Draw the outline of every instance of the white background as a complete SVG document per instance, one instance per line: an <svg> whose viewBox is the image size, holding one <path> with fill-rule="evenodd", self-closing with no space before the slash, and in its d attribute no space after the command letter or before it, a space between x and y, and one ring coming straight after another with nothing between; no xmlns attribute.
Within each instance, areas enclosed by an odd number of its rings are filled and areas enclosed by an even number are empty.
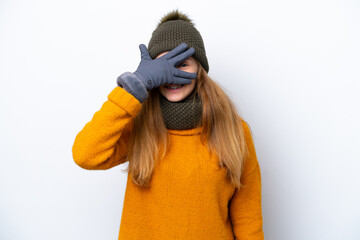
<svg viewBox="0 0 360 240"><path fill-rule="evenodd" d="M360 81L360 2L355 0L239 1L157 1L96 1L74 0L50 1L45 0L19 1L0 0L0 188L0 239L8 240L29 239L43 240L52 239L117 239L126 183L125 165L106 171L89 171L81 169L73 162L71 148L76 135L100 107L116 84L116 77L126 71L135 71L140 59L138 44L147 44L158 21L165 13L176 8L190 15L203 36L210 65L209 74L225 88L237 105L242 115L251 127L262 173L263 212L265 239L274 240L360 239L360 153L360 129L359 125Z"/></svg>

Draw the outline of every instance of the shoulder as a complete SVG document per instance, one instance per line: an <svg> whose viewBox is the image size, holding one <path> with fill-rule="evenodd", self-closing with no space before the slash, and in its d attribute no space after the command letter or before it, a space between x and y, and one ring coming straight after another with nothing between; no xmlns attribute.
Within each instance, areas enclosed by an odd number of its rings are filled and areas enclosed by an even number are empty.
<svg viewBox="0 0 360 240"><path fill-rule="evenodd" d="M242 120L241 119L242 123L242 127L244 139L247 147L250 152L254 152L255 151L254 146L253 138L253 134L252 130L250 126L246 121Z"/></svg>
<svg viewBox="0 0 360 240"><path fill-rule="evenodd" d="M241 127L243 131L244 136L246 140L247 143L250 140L252 140L252 133L251 129L249 125L245 120L240 117L238 118L240 118L241 126Z"/></svg>
<svg viewBox="0 0 360 240"><path fill-rule="evenodd" d="M251 175L256 172L259 171L259 164L257 158L256 152L252 135L252 131L249 125L246 121L242 120L242 125L244 137L244 139L246 147L246 152L244 162L243 173L242 178L246 178L246 177Z"/></svg>
<svg viewBox="0 0 360 240"><path fill-rule="evenodd" d="M250 134L251 136L251 130L249 125L245 120L241 119L242 127L244 131L244 132L246 135Z"/></svg>

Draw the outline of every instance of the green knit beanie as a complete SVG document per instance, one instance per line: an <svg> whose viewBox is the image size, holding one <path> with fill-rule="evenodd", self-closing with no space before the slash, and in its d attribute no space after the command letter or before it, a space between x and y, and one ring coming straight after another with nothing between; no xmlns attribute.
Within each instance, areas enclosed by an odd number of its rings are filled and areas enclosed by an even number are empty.
<svg viewBox="0 0 360 240"><path fill-rule="evenodd" d="M199 32L194 26L193 22L188 17L188 16L182 13L177 10L174 10L163 17L157 27L153 32L150 40L148 46L148 48L150 55L153 59L161 53L172 50L173 49L182 43L186 43L189 47L193 47L195 50L193 57L198 61L207 72L209 71L209 67L207 59L203 40Z"/></svg>

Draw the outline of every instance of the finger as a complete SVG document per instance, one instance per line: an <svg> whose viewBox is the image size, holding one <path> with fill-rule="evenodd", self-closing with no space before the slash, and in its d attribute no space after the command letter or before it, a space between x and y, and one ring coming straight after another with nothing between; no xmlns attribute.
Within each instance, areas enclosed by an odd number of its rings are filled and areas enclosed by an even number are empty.
<svg viewBox="0 0 360 240"><path fill-rule="evenodd" d="M195 49L192 47L190 48L184 52L178 55L170 60L169 60L173 65L174 66L176 67L190 57L195 53Z"/></svg>
<svg viewBox="0 0 360 240"><path fill-rule="evenodd" d="M149 53L147 48L144 44L140 44L139 47L141 54L141 59L152 60Z"/></svg>
<svg viewBox="0 0 360 240"><path fill-rule="evenodd" d="M183 43L182 43L170 51L166 54L163 56L167 59L169 59L183 52L187 49L187 44Z"/></svg>
<svg viewBox="0 0 360 240"><path fill-rule="evenodd" d="M197 74L195 73L191 73L183 71L179 69L175 69L173 73L174 76L177 77L191 79L195 79L197 78Z"/></svg>
<svg viewBox="0 0 360 240"><path fill-rule="evenodd" d="M174 77L173 80L173 84L191 84L192 81L189 79L177 77Z"/></svg>

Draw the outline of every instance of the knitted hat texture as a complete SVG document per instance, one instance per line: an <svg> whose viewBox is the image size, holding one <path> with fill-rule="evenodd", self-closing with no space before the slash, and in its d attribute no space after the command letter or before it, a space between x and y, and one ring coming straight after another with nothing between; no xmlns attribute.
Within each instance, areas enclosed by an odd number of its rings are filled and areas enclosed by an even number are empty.
<svg viewBox="0 0 360 240"><path fill-rule="evenodd" d="M192 57L199 61L202 66L208 73L209 67L204 44L203 40L199 32L195 27L191 20L185 14L181 13L177 10L174 11L169 13L162 18L157 28L153 31L152 36L148 44L148 48L150 55L153 59L163 52L169 51L173 49L182 43L186 43L189 47L193 47L195 49L195 53Z"/></svg>

